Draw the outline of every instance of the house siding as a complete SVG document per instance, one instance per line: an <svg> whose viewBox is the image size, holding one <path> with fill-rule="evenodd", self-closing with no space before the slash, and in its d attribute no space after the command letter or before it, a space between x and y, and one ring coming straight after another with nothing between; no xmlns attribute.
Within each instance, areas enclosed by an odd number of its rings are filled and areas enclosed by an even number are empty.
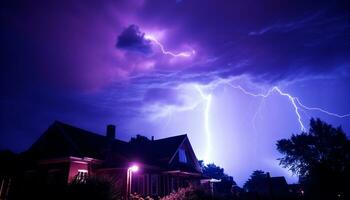
<svg viewBox="0 0 350 200"><path fill-rule="evenodd" d="M71 161L70 164L68 178L68 182L70 182L74 180L77 175L80 169L81 170L86 170L88 174L93 172L90 171L90 169L89 164L87 162L83 162Z"/></svg>

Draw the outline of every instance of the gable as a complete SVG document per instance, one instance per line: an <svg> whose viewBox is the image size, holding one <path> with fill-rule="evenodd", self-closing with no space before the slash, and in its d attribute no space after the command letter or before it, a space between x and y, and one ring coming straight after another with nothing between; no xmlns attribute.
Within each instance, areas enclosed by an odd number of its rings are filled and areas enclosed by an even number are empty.
<svg viewBox="0 0 350 200"><path fill-rule="evenodd" d="M50 126L48 130L31 146L27 152L29 154L34 157L39 159L54 158L64 157L71 156L79 156L79 152L77 148L66 138L60 132L56 127Z"/></svg>
<svg viewBox="0 0 350 200"><path fill-rule="evenodd" d="M194 170L198 172L201 172L201 168L200 166L197 158L190 143L188 138L186 137L183 141L178 147L178 148L169 162L169 165L173 167L179 168L185 170Z"/></svg>

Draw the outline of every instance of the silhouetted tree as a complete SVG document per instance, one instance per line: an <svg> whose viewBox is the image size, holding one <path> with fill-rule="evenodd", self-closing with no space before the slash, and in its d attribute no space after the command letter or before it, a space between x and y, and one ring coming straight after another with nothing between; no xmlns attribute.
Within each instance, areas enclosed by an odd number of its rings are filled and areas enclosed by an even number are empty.
<svg viewBox="0 0 350 200"><path fill-rule="evenodd" d="M311 119L310 124L310 128L308 132L303 132L298 135L292 135L290 139L282 139L277 142L277 150L285 156L279 159L281 165L289 169L293 172L301 177L300 181L305 185L310 199L342 199L349 198L349 189L347 188L350 175L350 142L346 135L343 131L341 127L335 128L319 119Z"/></svg>
<svg viewBox="0 0 350 200"><path fill-rule="evenodd" d="M3 150L5 151L0 151L0 177L9 176L11 176L15 174L17 172L15 172L18 166L17 164L18 160L18 155L8 150Z"/></svg>
<svg viewBox="0 0 350 200"><path fill-rule="evenodd" d="M141 135L137 134L136 137L132 137L130 140L130 143L135 144L144 144L150 141L146 136Z"/></svg>
<svg viewBox="0 0 350 200"><path fill-rule="evenodd" d="M266 179L267 175L264 171L260 170L255 170L251 175L249 179L247 181L243 186L243 189L248 192L255 192L260 188L258 188L262 180Z"/></svg>
<svg viewBox="0 0 350 200"><path fill-rule="evenodd" d="M225 173L224 174L224 169L219 166L218 166L213 163L211 163L206 165L202 162L204 161L199 161L203 172L203 175L207 177L216 179L221 180L221 182L217 184L217 188L218 192L225 193L230 193L233 185L234 187L236 184L232 176L230 176Z"/></svg>
<svg viewBox="0 0 350 200"><path fill-rule="evenodd" d="M207 176L211 178L218 179L226 178L227 176L228 175L224 173L224 169L218 166L213 163L209 163L211 164L204 165L202 168L203 173L206 177Z"/></svg>
<svg viewBox="0 0 350 200"><path fill-rule="evenodd" d="M72 200L82 199L87 200L117 200L122 199L121 184L121 182L117 180L111 180L106 178L102 178L91 176L87 177L85 181L81 181L77 179L76 179L71 183L67 186L65 199Z"/></svg>

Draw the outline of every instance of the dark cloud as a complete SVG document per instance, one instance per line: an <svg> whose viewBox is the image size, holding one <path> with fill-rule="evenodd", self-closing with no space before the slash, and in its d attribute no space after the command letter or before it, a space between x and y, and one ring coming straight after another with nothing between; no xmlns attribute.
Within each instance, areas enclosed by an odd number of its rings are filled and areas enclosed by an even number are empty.
<svg viewBox="0 0 350 200"><path fill-rule="evenodd" d="M262 76L264 81L271 82L282 81L287 78L291 79L306 75L317 75L334 71L340 66L350 66L347 59L350 55L348 37L350 33L350 25L349 4L343 1L332 2L326 1L320 1L316 4L309 1L285 1L267 0L262 3L261 1L249 0L243 3L239 1L206 1L202 2L194 1L185 1L179 4L158 0L146 2L139 15L147 20L147 24L156 24L161 27L169 27L178 31L170 37L173 44L194 39L198 45L198 54L205 52L209 56L217 58L215 61L206 63L202 62L191 68L191 71L202 72L224 71L222 77L250 74L257 77ZM237 63L241 63L246 60L244 67L237 67ZM200 10L195 9L200 6Z"/></svg>
<svg viewBox="0 0 350 200"><path fill-rule="evenodd" d="M142 33L137 25L130 25L130 26L123 30L121 34L118 36L118 40L116 46L118 48L136 52L139 52L145 54L151 54L152 50L151 41L145 39L144 37L144 33Z"/></svg>

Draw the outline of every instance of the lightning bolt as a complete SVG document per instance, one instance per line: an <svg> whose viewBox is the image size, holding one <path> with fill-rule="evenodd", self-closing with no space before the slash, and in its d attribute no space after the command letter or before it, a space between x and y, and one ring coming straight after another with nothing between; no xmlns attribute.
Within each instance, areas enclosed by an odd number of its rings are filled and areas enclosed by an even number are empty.
<svg viewBox="0 0 350 200"><path fill-rule="evenodd" d="M233 88L238 89L244 93L244 94L249 95L255 97L267 98L268 97L274 92L276 92L280 95L288 98L292 105L294 109L295 113L297 117L298 122L300 126L301 131L306 131L306 129L302 121L302 119L300 113L300 109L297 105L298 103L297 98L287 93L283 92L276 86L275 86L269 90L266 94L260 93L254 94L256 93L252 93L246 90L240 86L233 85L230 83L226 83Z"/></svg>
<svg viewBox="0 0 350 200"><path fill-rule="evenodd" d="M321 108L315 107L310 107L306 106L303 104L301 102L298 98L295 97L296 102L304 109L312 111L318 111L323 113L334 117L343 118L350 117L350 113L341 115L342 114L338 114L336 113L330 112Z"/></svg>
<svg viewBox="0 0 350 200"><path fill-rule="evenodd" d="M195 54L195 50L181 52L179 53L174 53L170 51L165 50L164 46L153 36L151 35L145 35L144 38L153 42L159 47L161 51L164 55L168 55L174 57L190 57Z"/></svg>
<svg viewBox="0 0 350 200"><path fill-rule="evenodd" d="M234 85L229 82L225 80L222 80L218 83L216 83L216 86L223 83L228 85L233 88L238 90L247 95L251 96L255 98L261 98L265 99L275 92L281 96L286 97L290 102L294 109L295 114L300 127L300 130L304 132L306 131L306 128L302 121L302 118L300 112L311 111L317 111L327 115L335 117L342 118L350 117L350 113L341 115L341 114L334 113L318 107L310 107L302 104L298 97L293 96L290 94L281 90L279 87L275 86L270 89L265 93L256 93L250 92L245 89L239 85ZM207 146L205 158L205 162L210 161L211 147L211 135L209 121L210 113L210 109L212 101L212 94L205 95L201 88L196 84L196 88L202 98L206 103L204 114L204 126L206 134Z"/></svg>
<svg viewBox="0 0 350 200"><path fill-rule="evenodd" d="M212 96L211 94L207 95L206 96L198 85L196 85L196 89L197 89L200 95L206 103L205 106L204 117L204 121L205 127L204 125L206 136L206 145L207 145L205 157L204 161L207 163L210 161L211 147L211 135L209 122L210 110L212 98Z"/></svg>

